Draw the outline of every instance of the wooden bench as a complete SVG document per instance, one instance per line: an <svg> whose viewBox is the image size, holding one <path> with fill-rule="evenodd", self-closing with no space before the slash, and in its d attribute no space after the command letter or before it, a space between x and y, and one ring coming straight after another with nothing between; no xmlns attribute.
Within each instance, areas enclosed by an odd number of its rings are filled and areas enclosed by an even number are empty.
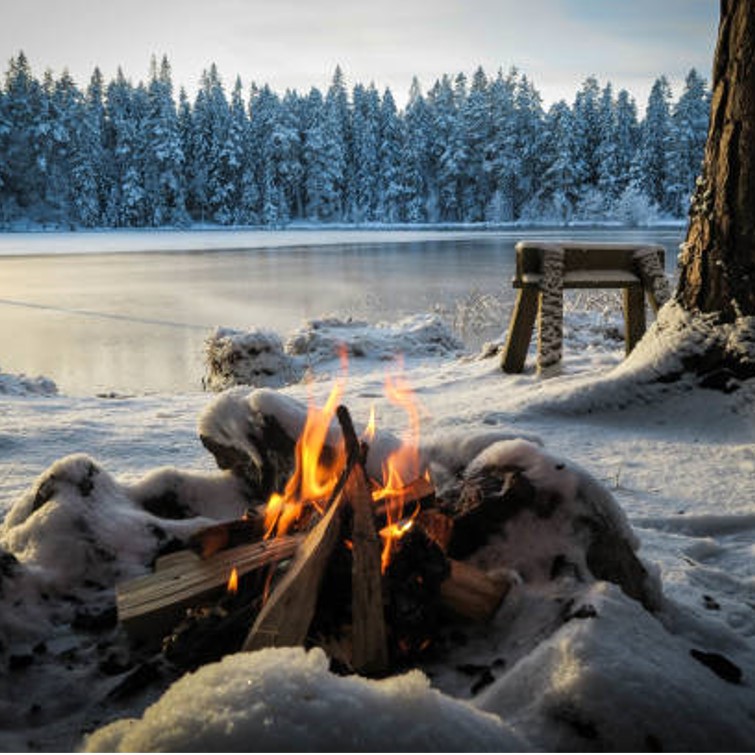
<svg viewBox="0 0 755 755"><path fill-rule="evenodd" d="M518 292L501 361L502 370L508 373L522 373L536 317L538 321L538 372L545 374L558 371L562 353L563 327L563 288L601 289L622 288L624 296L625 338L626 354L630 353L646 330L645 295L655 311L669 298L670 292L664 269L665 249L658 245L569 241L560 242L520 241L516 246L516 273L512 283Z"/></svg>

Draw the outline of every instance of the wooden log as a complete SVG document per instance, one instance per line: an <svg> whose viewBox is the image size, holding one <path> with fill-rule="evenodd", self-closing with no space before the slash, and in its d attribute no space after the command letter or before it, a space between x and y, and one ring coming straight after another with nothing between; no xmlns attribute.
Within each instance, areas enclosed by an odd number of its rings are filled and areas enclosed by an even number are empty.
<svg viewBox="0 0 755 755"><path fill-rule="evenodd" d="M190 550L176 552L159 559L154 573L116 584L116 602L119 620L133 641L158 642L182 619L186 609L219 599L224 593L231 570L235 567L240 577L292 557L302 537L289 537L255 543L221 551L204 560Z"/></svg>
<svg viewBox="0 0 755 755"><path fill-rule="evenodd" d="M374 507L365 470L361 463L356 463L348 478L344 493L353 510L352 543L352 666L359 673L374 675L385 673L388 669L389 661L382 590L381 559L381 545L375 526ZM349 457L360 448L348 410L343 406L338 406L337 413Z"/></svg>
<svg viewBox="0 0 755 755"><path fill-rule="evenodd" d="M205 528L192 535L188 543L190 548L198 553L201 558L208 558L219 551L260 540L264 534L264 516L254 513L241 519L235 519L218 523Z"/></svg>
<svg viewBox="0 0 755 755"><path fill-rule="evenodd" d="M435 509L421 510L415 521L415 526L421 527L432 541L436 543L443 553L446 554L453 536L454 524L453 519L445 514Z"/></svg>
<svg viewBox="0 0 755 755"><path fill-rule="evenodd" d="M341 493L330 506L323 517L302 542L288 571L273 591L269 599L258 616L244 643L243 650L252 651L268 647L298 646L304 643L315 612L321 582L331 554L341 534L343 496Z"/></svg>
<svg viewBox="0 0 755 755"><path fill-rule="evenodd" d="M377 500L374 505L374 514L380 524L385 523L387 512L391 511L395 520L395 514L399 509L403 509L404 515L409 516L417 506L422 510L431 509L436 503L434 484L423 477L420 477L402 488L392 492L384 497Z"/></svg>
<svg viewBox="0 0 755 755"><path fill-rule="evenodd" d="M497 610L514 582L503 577L493 576L467 563L450 559L451 574L440 586L442 605L456 616L475 621L482 622L490 620Z"/></svg>

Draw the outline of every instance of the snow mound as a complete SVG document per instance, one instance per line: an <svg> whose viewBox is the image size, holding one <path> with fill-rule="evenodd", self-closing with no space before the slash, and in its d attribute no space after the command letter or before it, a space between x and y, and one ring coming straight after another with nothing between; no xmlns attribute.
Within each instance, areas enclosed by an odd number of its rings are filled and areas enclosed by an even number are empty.
<svg viewBox="0 0 755 755"><path fill-rule="evenodd" d="M219 518L240 516L245 507L240 483L230 475L186 473L171 469L157 470L129 486L120 483L87 454L74 454L57 461L36 480L29 490L16 501L0 527L0 545L33 574L44 589L61 594L87 586L100 589L112 586L116 580L143 573L146 567L173 537L183 541L193 532Z"/></svg>
<svg viewBox="0 0 755 755"><path fill-rule="evenodd" d="M265 330L252 330L244 332L220 327L205 340L205 352L206 374L204 381L205 388L214 391L221 391L232 386L241 384L262 387L280 387L300 380L303 372L298 363L284 352L283 344L279 336L274 332Z"/></svg>
<svg viewBox="0 0 755 755"><path fill-rule="evenodd" d="M733 664L720 653L711 652L712 634L690 638L691 632L672 633L655 617L641 610L616 588L604 582L593 585L572 610L573 618L535 648L477 698L476 703L484 710L495 712L544 751L749 751L755 741L755 723L751 717L752 697L747 670L742 681L736 681L736 670L746 669L753 659L752 650L739 643L740 665ZM716 715L711 715L711 705L715 702Z"/></svg>
<svg viewBox="0 0 755 755"><path fill-rule="evenodd" d="M290 336L286 344L287 352L304 357L315 363L333 359L344 346L351 357L385 360L390 360L399 355L407 357L433 357L454 355L463 351L463 345L452 333L446 324L436 315L413 315L394 323L379 323L375 325L365 322L332 318L310 321Z"/></svg>
<svg viewBox="0 0 755 755"><path fill-rule="evenodd" d="M522 751L527 745L497 718L431 689L427 678L419 670L374 683L356 676L340 677L329 672L327 657L321 649L282 648L234 655L186 676L174 684L157 703L146 710L142 718L117 721L92 734L85 742L85 751L147 752L152 751L265 751L269 752L312 751Z"/></svg>
<svg viewBox="0 0 755 755"><path fill-rule="evenodd" d="M18 395L23 396L38 395L45 396L57 394L58 390L54 381L44 376L28 377L25 375L14 375L0 372L0 395Z"/></svg>
<svg viewBox="0 0 755 755"><path fill-rule="evenodd" d="M415 315L393 323L371 323L349 319L329 318L310 320L288 337L285 345L276 333L263 330L239 331L219 327L205 342L206 375L203 381L206 390L221 391L237 385L277 388L300 381L307 370L336 359L343 350L352 358L385 361L401 356L409 358L442 357L460 354L465 347L437 315Z"/></svg>
<svg viewBox="0 0 755 755"><path fill-rule="evenodd" d="M674 301L670 301L660 309L656 320L629 356L610 372L599 378L578 376L570 385L565 385L553 396L537 399L528 407L568 414L579 414L624 408L631 405L652 404L665 399L671 394L688 392L699 386L718 389L728 394L747 385L751 393L755 368L755 318L742 317L730 324L717 322L715 315L689 313Z"/></svg>

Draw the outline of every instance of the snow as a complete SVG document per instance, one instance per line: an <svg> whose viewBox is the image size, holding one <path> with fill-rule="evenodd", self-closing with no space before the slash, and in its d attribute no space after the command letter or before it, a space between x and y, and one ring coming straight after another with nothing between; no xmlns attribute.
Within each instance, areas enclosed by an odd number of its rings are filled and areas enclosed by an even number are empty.
<svg viewBox="0 0 755 755"><path fill-rule="evenodd" d="M172 538L182 539L208 521L236 516L245 508L245 491L233 473L220 471L197 438L197 422L244 431L247 413L283 400L293 429L310 394L321 404L340 372L338 359L325 360L331 341L319 351L309 381L255 394L239 386L225 393L88 398L20 388L0 395L0 510L6 514L0 532L0 661L7 671L0 680L0 748L8 750L86 749L135 751L412 750L754 750L753 687L755 663L755 400L753 381L738 382L730 393L708 390L686 376L662 384L653 379L670 366L661 344L682 345L690 354L712 336L704 329L682 344L684 315L673 303L663 308L653 331L625 362L610 309L579 304L566 306L562 370L547 380L536 375L533 354L523 375L503 375L496 358L432 351L433 330L415 337L426 346L405 357L404 370L421 405L424 449L448 485L491 465L525 468L540 491L574 502L570 512L603 516L642 559L659 605L653 614L606 580L547 580L532 564L566 545L567 517L552 531L535 522L507 541L493 541L481 557L522 572L491 623L467 627L445 655L407 673L379 681L332 675L320 650L281 649L234 655L151 691L123 699L112 694L129 670L103 671L102 639L75 620L112 609L112 585L121 576L145 571L154 555ZM351 359L344 400L361 428L375 402L379 427L398 437L407 428L404 411L381 398L385 372L399 368L385 360L401 327L342 323L335 326L371 344L364 357ZM124 651L115 628L106 636L115 655ZM21 385L13 376L2 375L2 383Z"/></svg>
<svg viewBox="0 0 755 755"><path fill-rule="evenodd" d="M333 317L307 321L289 336L285 344L276 333L265 330L237 331L227 328L218 328L206 341L206 373L204 384L207 389L219 391L238 385L279 387L301 380L306 373L321 364L329 362L342 350L351 358L390 361L398 354L412 357L460 354L465 348L438 315L413 315L395 323L378 323Z"/></svg>
<svg viewBox="0 0 755 755"><path fill-rule="evenodd" d="M86 751L217 751L220 742L223 750L240 751L281 752L303 750L327 752L413 751L519 751L524 745L496 715L487 715L474 707L432 690L426 677L418 670L373 683L359 677L338 677L328 671L328 659L320 649L285 648L263 650L253 654L233 656L188 675L175 684L141 719L119 721L99 731L86 742Z"/></svg>

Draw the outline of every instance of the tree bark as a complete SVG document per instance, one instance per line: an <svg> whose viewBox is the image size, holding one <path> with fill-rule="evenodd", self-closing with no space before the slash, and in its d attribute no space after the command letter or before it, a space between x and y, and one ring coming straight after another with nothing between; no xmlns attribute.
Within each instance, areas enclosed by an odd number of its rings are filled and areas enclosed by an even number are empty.
<svg viewBox="0 0 755 755"><path fill-rule="evenodd" d="M719 313L722 322L734 322L738 317L755 315L755 2L751 0L721 0L721 15L713 68L711 114L702 174L692 202L688 232L680 259L680 278L676 299L689 312Z"/></svg>

